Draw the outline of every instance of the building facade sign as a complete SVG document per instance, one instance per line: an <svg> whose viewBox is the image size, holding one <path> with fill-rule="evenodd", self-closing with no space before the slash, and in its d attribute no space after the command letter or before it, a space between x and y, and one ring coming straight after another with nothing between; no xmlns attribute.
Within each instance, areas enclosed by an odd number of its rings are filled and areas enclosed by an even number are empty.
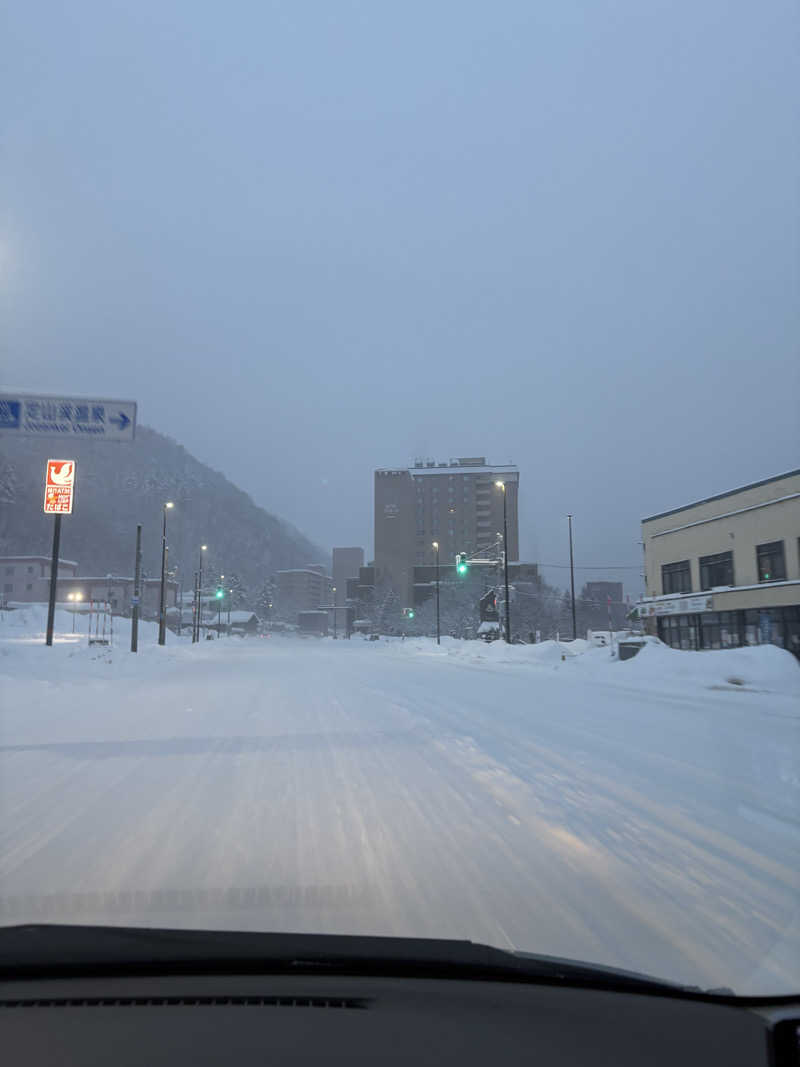
<svg viewBox="0 0 800 1067"><path fill-rule="evenodd" d="M640 617L651 617L656 616L700 613L712 610L712 598L709 594L679 598L660 602L653 602L639 603L638 608Z"/></svg>

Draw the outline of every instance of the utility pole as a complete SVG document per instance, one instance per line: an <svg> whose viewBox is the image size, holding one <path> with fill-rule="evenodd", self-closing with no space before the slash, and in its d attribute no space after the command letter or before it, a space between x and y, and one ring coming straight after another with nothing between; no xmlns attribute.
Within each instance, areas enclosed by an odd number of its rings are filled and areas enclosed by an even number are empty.
<svg viewBox="0 0 800 1067"><path fill-rule="evenodd" d="M174 506L171 501L163 504L162 509L162 542L161 565L159 611L159 621L158 644L163 646L165 642L166 620L165 590L166 586L167 547L166 534L167 510Z"/></svg>
<svg viewBox="0 0 800 1067"><path fill-rule="evenodd" d="M134 587L132 603L131 652L138 652L138 628L140 608L141 584L141 568L142 556L141 547L142 525L137 523L134 577Z"/></svg>
<svg viewBox="0 0 800 1067"><path fill-rule="evenodd" d="M53 538L51 564L46 641L46 646L52 646L53 642L54 616L56 600L59 553L60 549L61 521L62 517L60 513L56 513L54 520Z"/></svg>
<svg viewBox="0 0 800 1067"><path fill-rule="evenodd" d="M576 606L575 595L574 572L573 546L572 527L572 515L568 514L569 530L570 569L571 591L571 604L572 620L573 640L577 638L576 617Z"/></svg>

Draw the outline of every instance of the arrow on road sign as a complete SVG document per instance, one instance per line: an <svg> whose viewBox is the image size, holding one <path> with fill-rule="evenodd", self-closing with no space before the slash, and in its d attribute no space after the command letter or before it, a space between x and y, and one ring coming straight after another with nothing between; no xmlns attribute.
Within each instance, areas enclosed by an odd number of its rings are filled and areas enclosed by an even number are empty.
<svg viewBox="0 0 800 1067"><path fill-rule="evenodd" d="M109 420L112 423L117 424L120 430L124 430L129 424L131 420L125 413L120 411L117 417L110 417Z"/></svg>

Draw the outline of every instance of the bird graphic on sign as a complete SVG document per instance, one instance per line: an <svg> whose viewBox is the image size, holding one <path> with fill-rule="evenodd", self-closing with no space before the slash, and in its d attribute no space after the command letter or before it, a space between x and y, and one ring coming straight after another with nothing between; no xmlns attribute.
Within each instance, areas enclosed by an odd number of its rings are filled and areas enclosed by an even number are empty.
<svg viewBox="0 0 800 1067"><path fill-rule="evenodd" d="M53 485L60 486L68 486L72 484L74 471L74 462L68 461L58 466L51 467L49 474L50 480Z"/></svg>

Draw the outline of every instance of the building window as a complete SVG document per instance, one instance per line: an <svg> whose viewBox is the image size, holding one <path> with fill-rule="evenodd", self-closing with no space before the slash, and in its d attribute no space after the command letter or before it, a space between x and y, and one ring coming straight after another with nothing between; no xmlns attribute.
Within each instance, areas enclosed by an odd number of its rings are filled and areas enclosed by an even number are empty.
<svg viewBox="0 0 800 1067"><path fill-rule="evenodd" d="M28 566L27 569L27 573L29 574L33 574L34 572L34 567L32 566Z"/></svg>
<svg viewBox="0 0 800 1067"><path fill-rule="evenodd" d="M6 566L5 570L5 574L8 575L13 575L14 573L14 567L12 566Z"/></svg>
<svg viewBox="0 0 800 1067"><path fill-rule="evenodd" d="M662 565L662 588L664 594L679 593L691 593L691 577L689 559L679 562Z"/></svg>
<svg viewBox="0 0 800 1067"><path fill-rule="evenodd" d="M739 621L735 612L712 612L701 615L703 649L715 649L737 647L740 643Z"/></svg>
<svg viewBox="0 0 800 1067"><path fill-rule="evenodd" d="M785 580L786 574L783 540L756 546L758 573L758 582L764 582Z"/></svg>
<svg viewBox="0 0 800 1067"><path fill-rule="evenodd" d="M32 583L27 583L26 586L26 591L31 591L33 587Z"/></svg>
<svg viewBox="0 0 800 1067"><path fill-rule="evenodd" d="M11 583L5 583L4 586L4 593L13 593L13 584Z"/></svg>
<svg viewBox="0 0 800 1067"><path fill-rule="evenodd" d="M700 590L707 590L720 586L734 586L733 553L729 551L700 558Z"/></svg>

